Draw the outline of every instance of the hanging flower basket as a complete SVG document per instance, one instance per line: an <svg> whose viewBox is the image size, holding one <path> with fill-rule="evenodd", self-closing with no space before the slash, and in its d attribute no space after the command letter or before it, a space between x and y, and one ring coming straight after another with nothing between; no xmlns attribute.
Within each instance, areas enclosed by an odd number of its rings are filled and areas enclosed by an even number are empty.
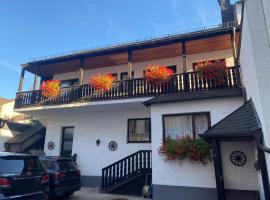
<svg viewBox="0 0 270 200"><path fill-rule="evenodd" d="M225 82L226 74L226 65L225 61L221 61L217 60L218 61L210 61L200 62L195 66L201 78L213 81L221 85Z"/></svg>
<svg viewBox="0 0 270 200"><path fill-rule="evenodd" d="M162 84L168 82L170 79L170 77L173 73L173 71L165 66L157 65L153 65L148 67L145 69L145 76L147 80L151 83L158 84Z"/></svg>
<svg viewBox="0 0 270 200"><path fill-rule="evenodd" d="M185 137L174 139L167 138L165 142L163 142L159 149L159 154L164 157L165 157L165 160L170 161L179 161L188 160L192 162L199 163L200 163L204 165L211 161L211 154L210 145L201 139L193 139L188 136L185 136Z"/></svg>
<svg viewBox="0 0 270 200"><path fill-rule="evenodd" d="M43 98L44 98L48 99L57 97L60 93L60 81L58 80L49 80L47 81L42 83L41 85L41 89Z"/></svg>
<svg viewBox="0 0 270 200"><path fill-rule="evenodd" d="M90 77L89 82L90 85L94 87L95 91L96 92L100 93L104 93L112 89L114 81L117 79L110 74L97 74L97 75Z"/></svg>

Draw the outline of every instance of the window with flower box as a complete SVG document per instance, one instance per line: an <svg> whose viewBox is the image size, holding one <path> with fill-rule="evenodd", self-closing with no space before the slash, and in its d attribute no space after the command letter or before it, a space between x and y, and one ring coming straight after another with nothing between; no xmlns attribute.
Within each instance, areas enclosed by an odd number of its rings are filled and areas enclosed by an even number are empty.
<svg viewBox="0 0 270 200"><path fill-rule="evenodd" d="M128 129L127 142L130 143L147 143L151 142L151 119L149 118L138 118L136 119L128 119Z"/></svg>
<svg viewBox="0 0 270 200"><path fill-rule="evenodd" d="M163 115L163 135L164 139L168 138L173 139L180 138L187 135L193 138L199 137L198 136L198 134L203 134L210 126L210 115L209 111L204 113L197 113L179 114L167 115Z"/></svg>

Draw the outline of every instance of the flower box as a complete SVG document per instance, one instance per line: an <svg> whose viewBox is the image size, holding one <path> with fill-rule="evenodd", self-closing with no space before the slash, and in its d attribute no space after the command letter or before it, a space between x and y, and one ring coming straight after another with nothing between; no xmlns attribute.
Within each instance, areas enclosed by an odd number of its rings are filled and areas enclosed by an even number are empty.
<svg viewBox="0 0 270 200"><path fill-rule="evenodd" d="M160 155L165 157L165 160L170 161L179 161L188 160L192 162L200 163L204 165L208 163L208 161L211 161L211 154L210 145L201 139L193 139L188 136L185 136L185 137L174 139L167 138L162 144L159 149L159 153Z"/></svg>
<svg viewBox="0 0 270 200"><path fill-rule="evenodd" d="M198 71L201 78L204 79L212 81L219 85L223 85L225 83L226 75L227 77L226 70L226 65L225 61L216 60L214 61L210 61L200 62L195 66L197 71Z"/></svg>
<svg viewBox="0 0 270 200"><path fill-rule="evenodd" d="M43 98L44 98L48 99L57 97L60 93L60 81L58 80L49 80L47 81L42 83L41 85L41 89Z"/></svg>
<svg viewBox="0 0 270 200"><path fill-rule="evenodd" d="M145 76L147 80L151 83L158 84L163 84L169 81L170 79L170 77L173 73L173 71L165 66L157 65L153 65L148 67L145 69Z"/></svg>
<svg viewBox="0 0 270 200"><path fill-rule="evenodd" d="M100 93L104 93L112 89L114 81L115 81L115 77L113 75L109 74L97 74L97 75L90 77L89 82L90 85L94 87L95 91L96 92Z"/></svg>

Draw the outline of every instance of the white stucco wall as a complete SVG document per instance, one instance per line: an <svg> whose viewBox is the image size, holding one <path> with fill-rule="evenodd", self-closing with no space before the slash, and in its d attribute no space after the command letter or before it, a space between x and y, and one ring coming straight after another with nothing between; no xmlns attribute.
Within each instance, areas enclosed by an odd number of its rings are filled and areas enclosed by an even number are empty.
<svg viewBox="0 0 270 200"><path fill-rule="evenodd" d="M255 153L255 144L252 142L247 142L243 141L239 142L237 141L233 141L235 142L221 142L220 146L221 152L222 161L223 169L224 185L225 189L232 189L245 190L258 191L259 187L258 186L257 172L254 166L255 160L256 162L254 151ZM235 166L230 160L230 156L233 151L242 151L247 157L247 162L244 166L238 167L240 166Z"/></svg>
<svg viewBox="0 0 270 200"><path fill-rule="evenodd" d="M187 63L188 69L186 70L192 70L192 63L195 62L205 60L214 59L225 58L226 60L227 66L234 66L232 51L231 49L227 49L225 50L215 51L202 53L198 54L187 55ZM183 73L182 58L180 57L174 57L172 58L162 59L142 62L134 63L132 65L134 72L134 77L136 78L143 77L143 69L145 69L148 65L153 64L159 64L168 66L172 65L176 65L177 67L177 73ZM120 65L109 67L98 68L84 71L84 75L83 82L88 84L88 80L91 75L94 75L98 73L117 73L118 75L118 80L120 80L120 73L125 72L127 72L127 64L125 65ZM80 77L79 76L79 71L74 71L76 72L72 72L61 74L56 74L53 79L62 80L71 79Z"/></svg>
<svg viewBox="0 0 270 200"><path fill-rule="evenodd" d="M54 141L56 145L55 149L52 152L45 147L46 155L59 156L61 145L61 133L62 127L69 126L74 126L73 154L76 153L78 154L77 160L83 175L92 176L101 176L101 169L139 150L151 150L151 143L137 143L135 144L127 143L127 119L132 118L145 118L150 117L150 110L146 108L142 109L137 109L114 110L102 111L90 111L86 113L77 113L69 112L58 114L57 113L48 116L46 137L45 145L50 141ZM108 145L112 140L117 142L118 146L117 150L113 152L109 150ZM99 146L95 145L98 138L101 142Z"/></svg>
<svg viewBox="0 0 270 200"><path fill-rule="evenodd" d="M152 105L151 110L152 134L152 152L153 156L152 160L153 164L153 184L163 185L184 186L198 187L209 188L216 188L214 169L212 162L205 166L193 164L187 161L180 165L179 163L165 162L163 157L158 154L158 149L162 141L163 130L162 127L162 115L165 114L190 113L195 112L210 112L211 118L211 125L215 124L228 115L236 109L243 104L242 98L221 98L217 99L196 100L192 101ZM245 184L242 185L245 187Z"/></svg>
<svg viewBox="0 0 270 200"><path fill-rule="evenodd" d="M270 92L269 88L270 82L270 69L269 65L270 61L270 14L269 15L270 7L270 1L266 0L245 0L245 10L244 12L241 51L240 59L241 69L243 80L244 85L246 89L248 98L252 98L259 116L261 122L264 135L264 139L266 146L270 147L270 103L269 105ZM268 167L268 174L270 174L270 155L266 154L267 161ZM263 196L263 190L262 185L260 188L261 196ZM257 179L261 180L260 175Z"/></svg>

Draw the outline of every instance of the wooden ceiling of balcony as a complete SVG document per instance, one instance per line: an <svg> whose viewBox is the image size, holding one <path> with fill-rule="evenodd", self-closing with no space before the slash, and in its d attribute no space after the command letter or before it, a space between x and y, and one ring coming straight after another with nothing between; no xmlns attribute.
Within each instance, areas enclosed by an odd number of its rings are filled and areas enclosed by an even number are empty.
<svg viewBox="0 0 270 200"><path fill-rule="evenodd" d="M167 45L151 48L136 50L132 51L132 62L140 62L161 59L174 57L182 55L182 50L181 43L175 43ZM231 48L231 41L230 34L223 35L204 39L195 40L186 42L186 54L188 55L220 50L229 49ZM128 52L123 52L125 53L111 54L101 56L89 57L84 60L84 69L92 69L102 67L112 66L124 64L127 64L128 58ZM40 66L38 73L39 76L49 76L55 74L63 73L67 72L78 71L80 64L80 60L71 60L65 62ZM238 41L238 35L237 33L236 41ZM34 71L29 68L28 71Z"/></svg>

